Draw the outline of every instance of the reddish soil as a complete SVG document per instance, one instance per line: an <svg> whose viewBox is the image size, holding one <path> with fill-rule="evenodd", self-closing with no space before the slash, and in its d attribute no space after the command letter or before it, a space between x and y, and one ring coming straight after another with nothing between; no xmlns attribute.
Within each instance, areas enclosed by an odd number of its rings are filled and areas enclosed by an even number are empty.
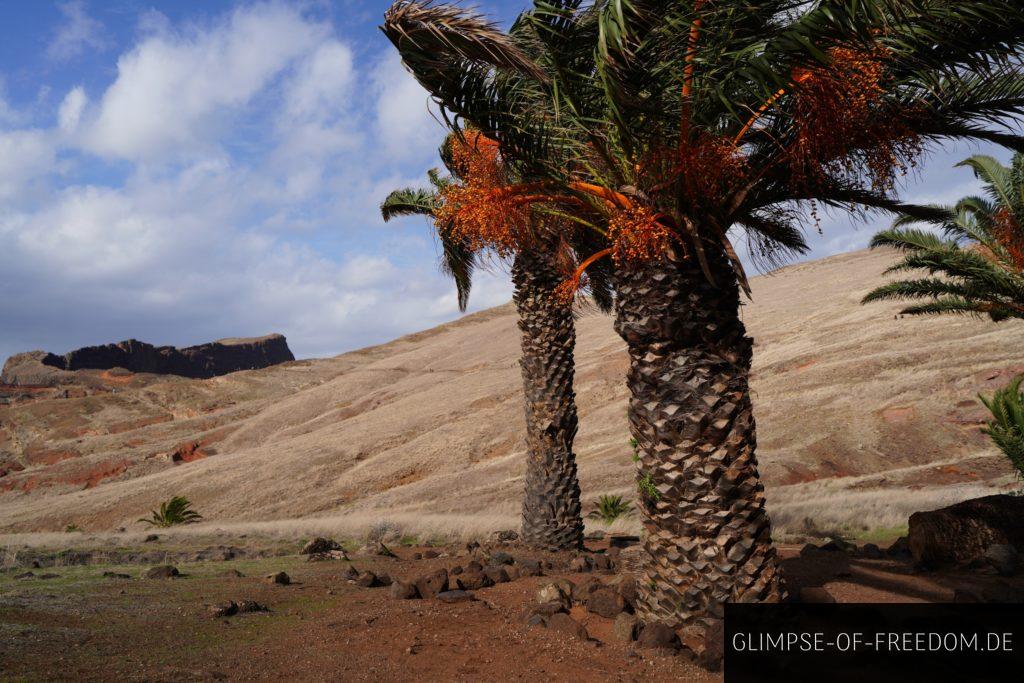
<svg viewBox="0 0 1024 683"><path fill-rule="evenodd" d="M122 680L306 680L455 681L504 680L611 681L721 681L684 657L644 649L614 640L611 622L575 606L571 615L586 626L591 641L525 624L524 615L539 586L557 576L576 581L592 576L608 582L613 576L568 574L526 578L476 591L476 601L448 605L435 600L396 600L386 588L360 588L341 577L349 563L341 561L310 563L298 555L260 560L241 560L178 565L186 576L171 580L138 579L144 567L117 567L132 579L102 578L103 567L47 568L58 576L50 580L13 580L14 570L0 575L0 629L9 637L0 656L2 672L17 679ZM802 558L795 547L782 547L783 570L792 592L806 586L823 586L841 602L946 602L960 589L1006 601L1021 601L1024 580L965 574L920 574L903 561L857 559L840 552L818 552ZM398 548L401 559L352 556L352 566L410 580L439 567L465 563L470 558L411 559L421 548ZM228 600L255 600L270 608L268 613L214 618L207 607ZM260 577L283 569L293 578L292 586L269 585ZM517 556L532 554L509 548Z"/></svg>

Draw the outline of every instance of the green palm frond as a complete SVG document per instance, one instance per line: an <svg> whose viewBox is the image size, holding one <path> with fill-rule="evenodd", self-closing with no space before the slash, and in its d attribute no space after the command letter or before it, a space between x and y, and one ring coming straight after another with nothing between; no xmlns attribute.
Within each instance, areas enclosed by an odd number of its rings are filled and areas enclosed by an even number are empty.
<svg viewBox="0 0 1024 683"><path fill-rule="evenodd" d="M1007 386L996 391L991 397L979 396L980 400L991 413L993 417L981 431L991 437L996 446L1006 455L1016 470L1018 478L1024 477L1024 395L1021 391L1021 386L1024 376L1018 376Z"/></svg>
<svg viewBox="0 0 1024 683"><path fill-rule="evenodd" d="M202 520L202 515L191 509L192 504L187 498L180 496L175 496L161 504L159 510L152 510L150 518L139 518L139 522L162 528L178 525L184 525L196 523Z"/></svg>
<svg viewBox="0 0 1024 683"><path fill-rule="evenodd" d="M388 223L393 217L414 215L432 216L437 206L436 194L428 190L412 188L405 188L398 190L392 191L381 204L380 209L384 221Z"/></svg>

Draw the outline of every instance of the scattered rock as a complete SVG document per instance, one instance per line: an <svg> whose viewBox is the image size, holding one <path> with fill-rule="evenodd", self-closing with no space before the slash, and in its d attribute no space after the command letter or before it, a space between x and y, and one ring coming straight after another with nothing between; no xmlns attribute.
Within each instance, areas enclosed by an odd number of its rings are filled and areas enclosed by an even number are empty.
<svg viewBox="0 0 1024 683"><path fill-rule="evenodd" d="M471 541L466 544L464 548L464 552L468 554L472 554L477 551L481 548L479 543L475 541Z"/></svg>
<svg viewBox="0 0 1024 683"><path fill-rule="evenodd" d="M500 543L509 543L517 541L519 538L519 534L513 530L504 530L495 532L491 536L491 538Z"/></svg>
<svg viewBox="0 0 1024 683"><path fill-rule="evenodd" d="M799 590L799 602L811 604L829 604L837 602L829 591L822 587L818 586L816 587L804 587Z"/></svg>
<svg viewBox="0 0 1024 683"><path fill-rule="evenodd" d="M699 658L699 662L707 671L716 672L721 671L725 653L725 632L724 621L720 619L710 620L707 625L704 636L703 650Z"/></svg>
<svg viewBox="0 0 1024 683"><path fill-rule="evenodd" d="M454 603L472 601L476 599L472 592L461 590L450 590L438 593L436 597L439 601L447 603Z"/></svg>
<svg viewBox="0 0 1024 683"><path fill-rule="evenodd" d="M427 550L422 553L423 559L434 559L439 557L439 553L434 550Z"/></svg>
<svg viewBox="0 0 1024 683"><path fill-rule="evenodd" d="M265 612L269 611L267 607L255 601L248 600L238 601L238 613L248 613Z"/></svg>
<svg viewBox="0 0 1024 683"><path fill-rule="evenodd" d="M618 578L617 583L617 588L619 595L621 595L627 607L631 611L635 611L638 594L636 578L632 576L623 576Z"/></svg>
<svg viewBox="0 0 1024 683"><path fill-rule="evenodd" d="M885 553L875 544L871 543L867 543L861 548L860 553L862 556L868 559L881 559L885 557Z"/></svg>
<svg viewBox="0 0 1024 683"><path fill-rule="evenodd" d="M637 642L640 647L647 648L678 649L679 645L679 640L675 631L664 624L656 622L642 625L639 629L637 637Z"/></svg>
<svg viewBox="0 0 1024 683"><path fill-rule="evenodd" d="M222 576L237 578L242 578L246 575L240 571L236 569L229 569L224 572Z"/></svg>
<svg viewBox="0 0 1024 683"><path fill-rule="evenodd" d="M564 612L568 611L568 607L564 602L558 601L552 601L535 605L530 611L531 614L537 614L548 617L559 612Z"/></svg>
<svg viewBox="0 0 1024 683"><path fill-rule="evenodd" d="M267 575L264 580L268 583L278 585L290 585L291 581L290 576L284 572L278 572L276 573Z"/></svg>
<svg viewBox="0 0 1024 683"><path fill-rule="evenodd" d="M401 600L416 599L420 597L419 593L415 585L395 580L391 585L390 592L392 598Z"/></svg>
<svg viewBox="0 0 1024 683"><path fill-rule="evenodd" d="M527 615L525 622L527 626L534 627L538 626L547 627L547 618L541 614L537 613L531 613Z"/></svg>
<svg viewBox="0 0 1024 683"><path fill-rule="evenodd" d="M605 536L605 532L600 530L596 530L586 534L585 539L593 541L599 541L604 540Z"/></svg>
<svg viewBox="0 0 1024 683"><path fill-rule="evenodd" d="M467 571L457 576L455 582L458 588L464 590L477 590L494 585L494 581L486 574L482 571Z"/></svg>
<svg viewBox="0 0 1024 683"><path fill-rule="evenodd" d="M13 576L14 579L19 580L27 579L32 578L36 575L31 571L25 571L27 572L20 573Z"/></svg>
<svg viewBox="0 0 1024 683"><path fill-rule="evenodd" d="M415 583L416 587L421 597L428 599L434 598L440 593L448 590L448 575L447 570L443 568L421 577Z"/></svg>
<svg viewBox="0 0 1024 683"><path fill-rule="evenodd" d="M589 640L589 635L585 627L577 622L568 614L564 612L558 612L549 617L547 623L547 627L551 630L571 635L584 640Z"/></svg>
<svg viewBox="0 0 1024 683"><path fill-rule="evenodd" d="M368 588L377 587L382 585L377 575L374 572L366 571L361 573L355 581L356 585L361 587Z"/></svg>
<svg viewBox="0 0 1024 683"><path fill-rule="evenodd" d="M382 541L369 541L359 552L364 555L388 557L397 557Z"/></svg>
<svg viewBox="0 0 1024 683"><path fill-rule="evenodd" d="M309 554L307 558L308 562L331 561L348 561L350 559L345 551L341 549L320 553Z"/></svg>
<svg viewBox="0 0 1024 683"><path fill-rule="evenodd" d="M158 541L160 537L156 534L149 534L144 538L143 542L147 543L152 542Z"/></svg>
<svg viewBox="0 0 1024 683"><path fill-rule="evenodd" d="M569 565L569 571L575 573L586 573L592 571L593 566L591 558L587 556L581 555L572 560Z"/></svg>
<svg viewBox="0 0 1024 683"><path fill-rule="evenodd" d="M508 582L510 579L504 567L496 566L488 566L482 572L495 584Z"/></svg>
<svg viewBox="0 0 1024 683"><path fill-rule="evenodd" d="M638 618L634 615L623 612L616 617L613 627L613 634L616 640L623 642L631 642L636 639L639 622Z"/></svg>
<svg viewBox="0 0 1024 683"><path fill-rule="evenodd" d="M572 585L567 590L565 586L555 582L551 582L543 585L539 588L536 594L536 600L537 604L556 603L561 604L566 611L571 607L572 599Z"/></svg>
<svg viewBox="0 0 1024 683"><path fill-rule="evenodd" d="M129 579L132 577L128 574L109 571L104 571L102 575L104 578L121 579Z"/></svg>
<svg viewBox="0 0 1024 683"><path fill-rule="evenodd" d="M463 569L460 565L456 565L448 570L450 575L458 575L463 573Z"/></svg>
<svg viewBox="0 0 1024 683"><path fill-rule="evenodd" d="M225 617L232 616L238 613L238 604L233 601L227 601L229 602L212 605L208 608L213 617Z"/></svg>
<svg viewBox="0 0 1024 683"><path fill-rule="evenodd" d="M47 580L57 578L59 578L59 575L54 573L44 573L35 577L42 580Z"/></svg>
<svg viewBox="0 0 1024 683"><path fill-rule="evenodd" d="M317 537L307 543L301 550L301 554L308 555L316 555L328 553L334 551L343 550L342 546L334 540L321 537Z"/></svg>
<svg viewBox="0 0 1024 683"><path fill-rule="evenodd" d="M586 607L589 612L593 613L605 618L612 619L625 611L625 602L620 594L609 588L601 588L591 593L586 603Z"/></svg>
<svg viewBox="0 0 1024 683"><path fill-rule="evenodd" d="M490 555L488 564L492 566L509 565L514 562L513 556L505 552L499 551Z"/></svg>
<svg viewBox="0 0 1024 683"><path fill-rule="evenodd" d="M573 586L571 597L573 601L582 604L586 604L591 594L595 591L603 587L602 582L595 577L585 577Z"/></svg>
<svg viewBox="0 0 1024 683"><path fill-rule="evenodd" d="M501 571L504 571L509 581L514 581L520 578L522 575L520 567L517 565L509 565L502 568L501 567Z"/></svg>
<svg viewBox="0 0 1024 683"><path fill-rule="evenodd" d="M483 568L482 564L474 560L466 564L465 570L468 572L481 572Z"/></svg>
<svg viewBox="0 0 1024 683"><path fill-rule="evenodd" d="M393 580L389 574L381 573L377 574L377 578L380 585L386 587L392 585Z"/></svg>
<svg viewBox="0 0 1024 683"><path fill-rule="evenodd" d="M890 557L901 559L905 559L911 557L912 555L909 544L908 538L904 536L898 538L885 550L885 554Z"/></svg>
<svg viewBox="0 0 1024 683"><path fill-rule="evenodd" d="M1019 554L1014 546L1007 544L993 544L986 549L983 555L983 560L997 572L1000 576L1011 576L1015 574L1017 570L1019 559Z"/></svg>
<svg viewBox="0 0 1024 683"><path fill-rule="evenodd" d="M1010 545L1024 548L1024 526L1020 520L1024 518L1024 497L1005 495L993 495L966 501L934 511L913 513L910 517L908 540L911 552L917 564L928 569L959 564L969 564L982 558L991 545Z"/></svg>
<svg viewBox="0 0 1024 683"><path fill-rule="evenodd" d="M817 549L827 552L847 552L852 550L856 547L840 538L834 537Z"/></svg>
<svg viewBox="0 0 1024 683"><path fill-rule="evenodd" d="M613 569L612 563L608 556L604 554L597 554L592 557L592 566L597 571L608 572Z"/></svg>
<svg viewBox="0 0 1024 683"><path fill-rule="evenodd" d="M530 558L518 558L515 564L519 567L520 571L523 576L542 576L542 570L541 563L537 560Z"/></svg>
<svg viewBox="0 0 1024 683"><path fill-rule="evenodd" d="M163 565L150 568L142 575L147 579L160 579L178 577L180 574L176 567L169 565Z"/></svg>
<svg viewBox="0 0 1024 683"><path fill-rule="evenodd" d="M423 554L418 552L413 554L412 559L417 561L423 559Z"/></svg>
<svg viewBox="0 0 1024 683"><path fill-rule="evenodd" d="M359 576L359 572L354 566L350 565L344 569L341 574L341 578L345 580L351 581L355 581Z"/></svg>

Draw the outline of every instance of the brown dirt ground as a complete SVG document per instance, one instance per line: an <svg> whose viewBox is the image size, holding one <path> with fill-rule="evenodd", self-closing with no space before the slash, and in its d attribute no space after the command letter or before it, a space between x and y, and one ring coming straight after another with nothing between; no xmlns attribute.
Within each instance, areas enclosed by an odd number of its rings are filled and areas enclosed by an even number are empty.
<svg viewBox="0 0 1024 683"><path fill-rule="evenodd" d="M34 571L58 573L58 578L15 580L12 571L0 574L0 677L5 680L98 680L157 681L210 680L381 680L478 681L482 680L633 681L718 681L721 675L708 673L681 656L664 655L611 640L611 621L574 608L574 616L585 624L594 641L584 642L574 637L523 625L524 610L547 577L530 577L478 591L476 602L450 605L431 600L392 600L387 588L362 589L340 578L346 561L311 563L296 556L179 565L185 576L171 580L139 580L143 567L66 567ZM1024 595L1024 581L963 574L918 574L904 561L851 559L842 553L821 553L802 558L795 546L782 546L784 572L791 589L822 584L841 602L880 602L951 601L956 588L1000 591L1002 596ZM396 548L401 559L353 557L353 565L409 580L437 567L464 564L467 558L411 559L420 548ZM270 613L212 618L207 605L244 598L268 605ZM268 585L260 577L283 569L295 582L289 586ZM104 569L129 573L132 580L102 578ZM555 574L577 581L582 575ZM245 577L228 575L237 568Z"/></svg>

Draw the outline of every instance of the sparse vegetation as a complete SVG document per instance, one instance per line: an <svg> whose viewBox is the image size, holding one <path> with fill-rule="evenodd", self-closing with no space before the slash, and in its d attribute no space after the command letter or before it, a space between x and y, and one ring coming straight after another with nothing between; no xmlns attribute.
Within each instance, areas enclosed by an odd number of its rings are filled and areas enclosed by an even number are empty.
<svg viewBox="0 0 1024 683"><path fill-rule="evenodd" d="M588 517L592 519L599 519L607 526L631 512L632 508L629 504L624 501L622 495L614 495L604 494L599 497L595 504L596 509L589 513Z"/></svg>
<svg viewBox="0 0 1024 683"><path fill-rule="evenodd" d="M74 524L68 524L65 528L65 533L71 533L80 532L81 528Z"/></svg>
<svg viewBox="0 0 1024 683"><path fill-rule="evenodd" d="M637 485L639 493L644 500L650 502L657 502L660 498L660 494L656 487L650 474L646 473L637 480Z"/></svg>
<svg viewBox="0 0 1024 683"><path fill-rule="evenodd" d="M159 510L152 510L150 518L141 518L137 521L157 527L164 528L173 526L190 524L198 522L202 519L202 515L191 509L192 503L186 498L182 496L176 496L161 504Z"/></svg>
<svg viewBox="0 0 1024 683"><path fill-rule="evenodd" d="M996 391L991 397L979 396L980 400L992 414L993 418L982 431L990 437L996 445L1007 457L1015 468L1018 479L1024 479L1024 395L1021 391L1021 385L1024 380L1024 375L1016 377L1008 386Z"/></svg>

